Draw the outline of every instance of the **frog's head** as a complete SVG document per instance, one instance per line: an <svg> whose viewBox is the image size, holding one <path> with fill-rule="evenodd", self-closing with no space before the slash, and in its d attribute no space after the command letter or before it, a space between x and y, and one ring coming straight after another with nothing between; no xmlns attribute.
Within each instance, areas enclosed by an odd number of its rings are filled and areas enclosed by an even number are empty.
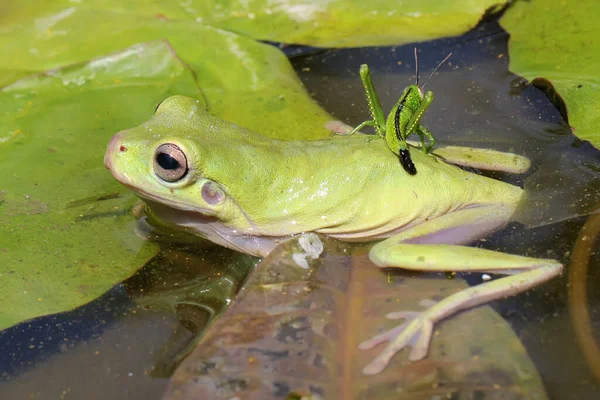
<svg viewBox="0 0 600 400"><path fill-rule="evenodd" d="M231 243L236 239L231 237L238 230L247 231L252 225L238 204L229 195L226 188L219 181L223 180L217 171L227 171L228 165L227 140L236 140L231 136L240 135L235 126L207 113L200 102L183 96L174 96L162 101L151 119L140 126L122 131L114 135L108 145L104 160L105 165L119 182L130 188L150 206L155 216L165 223L192 229L213 241L238 250L258 254L259 252L248 250L243 243Z"/></svg>

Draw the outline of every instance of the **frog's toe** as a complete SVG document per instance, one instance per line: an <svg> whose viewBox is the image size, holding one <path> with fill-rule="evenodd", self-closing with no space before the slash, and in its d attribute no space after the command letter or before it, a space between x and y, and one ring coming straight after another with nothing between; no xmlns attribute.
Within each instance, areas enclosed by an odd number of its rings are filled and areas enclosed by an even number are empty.
<svg viewBox="0 0 600 400"><path fill-rule="evenodd" d="M394 319L405 318L407 321L396 327L359 344L359 349L370 349L384 342L390 342L380 354L363 369L363 374L368 375L373 375L379 373L387 366L394 355L405 347L410 346L412 349L409 355L409 359L413 361L424 358L427 354L433 330L433 322L425 318L419 317L420 313L410 312L399 312L388 314L388 318Z"/></svg>
<svg viewBox="0 0 600 400"><path fill-rule="evenodd" d="M409 320L389 330L360 343L358 348L362 350L370 349L377 346L382 343L386 342L390 342L400 335L404 330L409 323Z"/></svg>

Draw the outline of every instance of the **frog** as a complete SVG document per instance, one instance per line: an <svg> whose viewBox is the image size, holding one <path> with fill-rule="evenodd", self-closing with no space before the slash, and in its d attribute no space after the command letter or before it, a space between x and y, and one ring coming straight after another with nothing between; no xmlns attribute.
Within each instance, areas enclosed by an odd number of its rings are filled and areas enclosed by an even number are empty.
<svg viewBox="0 0 600 400"><path fill-rule="evenodd" d="M391 313L388 318L405 318L405 323L360 344L362 350L387 343L379 354L363 368L363 373L369 375L380 373L398 352L410 347L409 359L414 361L427 357L434 324L460 311L527 290L559 275L563 267L559 261L504 253L468 245L507 225L523 196L523 188L460 168L454 164L470 165L472 159L479 166L509 167L520 156L483 149L455 148L443 154L443 148L428 154L415 150L413 160L419 171L415 176L405 173L383 138L364 135L337 135L315 140L281 140L265 136L212 115L195 99L177 95L165 99L146 123L115 133L108 144L103 163L116 180L132 190L161 222L234 250L264 258L281 242L303 234L322 234L347 242L373 242L368 258L378 267L430 272L477 272L498 274L503 276L452 294L423 311Z"/></svg>

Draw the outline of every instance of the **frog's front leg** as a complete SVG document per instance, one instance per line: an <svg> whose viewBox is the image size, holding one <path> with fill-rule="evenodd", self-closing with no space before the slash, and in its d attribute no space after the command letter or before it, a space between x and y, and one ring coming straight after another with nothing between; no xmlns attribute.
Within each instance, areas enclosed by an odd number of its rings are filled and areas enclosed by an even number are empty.
<svg viewBox="0 0 600 400"><path fill-rule="evenodd" d="M427 355L434 323L459 311L524 291L560 274L563 267L558 261L525 257L488 250L457 245L469 241L501 226L506 220L508 209L502 206L489 206L476 209L467 209L452 213L425 223L390 238L374 246L368 256L379 267L393 267L421 271L485 272L512 275L463 290L444 299L411 319L401 327L379 335L368 341L361 343L360 348L364 349L371 348L383 342L389 342L385 349L370 363L362 370L366 374L375 374L384 369L394 355L404 347L411 346L410 360L419 360ZM390 317L397 317L394 312Z"/></svg>

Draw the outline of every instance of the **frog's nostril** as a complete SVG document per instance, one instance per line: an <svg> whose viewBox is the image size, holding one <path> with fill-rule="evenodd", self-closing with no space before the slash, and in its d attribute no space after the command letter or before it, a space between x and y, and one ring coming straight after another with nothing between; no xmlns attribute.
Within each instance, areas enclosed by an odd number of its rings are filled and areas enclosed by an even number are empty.
<svg viewBox="0 0 600 400"><path fill-rule="evenodd" d="M114 152L118 150L118 151L123 152L127 151L127 146L123 145L121 140L122 136L121 131L112 137L108 144L104 159L104 164L107 169L111 170L111 162Z"/></svg>

